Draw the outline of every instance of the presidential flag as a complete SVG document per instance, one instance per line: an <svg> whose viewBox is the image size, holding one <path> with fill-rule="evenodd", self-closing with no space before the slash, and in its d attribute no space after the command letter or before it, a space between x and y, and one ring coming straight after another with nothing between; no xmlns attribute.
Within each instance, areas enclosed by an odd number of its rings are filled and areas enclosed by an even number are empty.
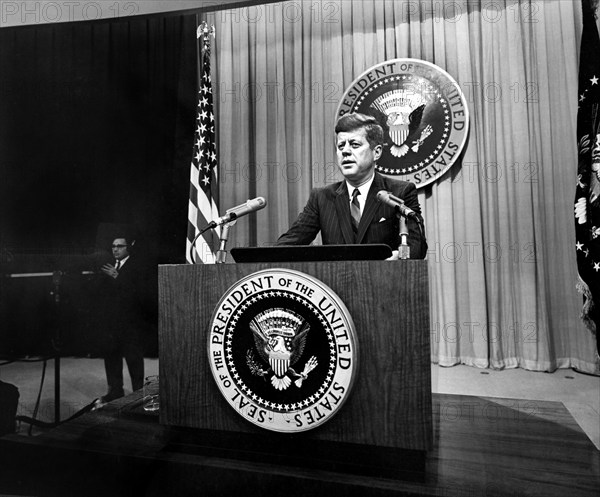
<svg viewBox="0 0 600 497"><path fill-rule="evenodd" d="M580 55L577 133L578 145L578 159L577 182L575 200L576 250L579 276L579 288L584 297L582 317L588 328L600 339L600 182L600 41L593 8L592 0L583 0L583 31Z"/></svg>
<svg viewBox="0 0 600 497"><path fill-rule="evenodd" d="M200 235L201 231L213 220L219 217L218 210L218 175L215 130L215 119L214 115L210 69L210 39L214 34L214 27L210 28L203 22L197 29L199 68L198 100L196 124L193 152L190 171L190 188L188 214L188 223L186 253L186 258L189 263L214 263L219 241L218 230L210 229Z"/></svg>

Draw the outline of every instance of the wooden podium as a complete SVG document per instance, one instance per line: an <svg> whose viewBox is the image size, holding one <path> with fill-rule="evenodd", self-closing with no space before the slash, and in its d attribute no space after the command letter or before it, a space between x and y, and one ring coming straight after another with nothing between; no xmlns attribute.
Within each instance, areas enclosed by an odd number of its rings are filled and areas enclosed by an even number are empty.
<svg viewBox="0 0 600 497"><path fill-rule="evenodd" d="M167 265L159 267L159 322L160 424L190 428L188 435L206 447L207 453L240 459L271 461L275 464L287 464L407 478L424 473L426 452L432 447L432 422L427 265L423 260L393 261L363 261L197 265ZM356 379L348 400L332 419L312 431L290 434L271 432L249 423L233 410L221 394L211 372L208 355L208 329L212 314L220 298L237 281L257 271L277 268L292 269L315 277L334 291L345 304L355 324L360 353Z"/></svg>

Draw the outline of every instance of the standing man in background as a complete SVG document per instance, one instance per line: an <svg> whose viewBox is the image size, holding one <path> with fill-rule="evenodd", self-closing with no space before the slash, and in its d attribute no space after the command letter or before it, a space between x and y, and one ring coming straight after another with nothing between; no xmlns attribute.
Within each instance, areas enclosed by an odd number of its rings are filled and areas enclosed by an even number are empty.
<svg viewBox="0 0 600 497"><path fill-rule="evenodd" d="M144 377L144 342L145 322L143 306L143 272L132 252L135 240L120 235L112 241L112 249L114 264L108 263L103 265L101 270L104 275L105 308L104 313L106 319L104 360L108 386L108 393L101 398L101 402L105 403L124 396L123 379L123 356L127 363L133 391L142 388Z"/></svg>

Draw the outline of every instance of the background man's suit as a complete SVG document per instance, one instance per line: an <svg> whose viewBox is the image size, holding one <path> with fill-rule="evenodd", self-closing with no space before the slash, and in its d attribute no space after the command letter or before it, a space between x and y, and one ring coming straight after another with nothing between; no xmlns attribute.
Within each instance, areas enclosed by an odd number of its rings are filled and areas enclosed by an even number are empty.
<svg viewBox="0 0 600 497"><path fill-rule="evenodd" d="M106 327L105 332L105 350L104 355L108 386L112 392L123 388L123 364L122 357L126 360L132 384L133 391L143 387L144 375L144 353L146 320L145 320L143 296L144 273L134 256L130 256L120 270L116 279L106 277L104 282Z"/></svg>
<svg viewBox="0 0 600 497"><path fill-rule="evenodd" d="M416 189L413 183L389 179L375 172L373 182L367 196L357 233L355 234L352 227L348 189L345 181L313 190L304 209L288 231L278 239L277 245L306 245L311 243L320 231L323 244L359 244L382 243L387 244L395 251L399 245L399 221L393 208L377 200L376 196L379 191L385 190L398 197L422 219ZM427 250L425 238L416 222L408 219L408 242L411 258L424 258Z"/></svg>

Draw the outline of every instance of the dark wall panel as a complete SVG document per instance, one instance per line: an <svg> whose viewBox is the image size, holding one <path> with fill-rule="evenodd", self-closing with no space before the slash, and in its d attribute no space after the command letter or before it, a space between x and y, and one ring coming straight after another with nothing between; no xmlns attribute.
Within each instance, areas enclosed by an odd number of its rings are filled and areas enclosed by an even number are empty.
<svg viewBox="0 0 600 497"><path fill-rule="evenodd" d="M108 22L67 24L7 29L0 30L0 143L2 216L0 244L17 252L22 248L88 247L94 244L99 222L132 223L156 245L157 256L167 260L184 252L187 170L192 144L195 102L195 15ZM179 226L181 235L172 229Z"/></svg>
<svg viewBox="0 0 600 497"><path fill-rule="evenodd" d="M107 256L111 237L109 226L129 225L137 235L136 254L155 270L157 263L185 261L189 163L191 158L196 102L196 15L174 15L0 29L0 334L0 355L46 353L55 328L56 310L51 297L51 277L11 279L12 274L45 271L67 271L60 321L66 351L86 353L94 343L95 323L93 286L82 271L96 271Z"/></svg>

